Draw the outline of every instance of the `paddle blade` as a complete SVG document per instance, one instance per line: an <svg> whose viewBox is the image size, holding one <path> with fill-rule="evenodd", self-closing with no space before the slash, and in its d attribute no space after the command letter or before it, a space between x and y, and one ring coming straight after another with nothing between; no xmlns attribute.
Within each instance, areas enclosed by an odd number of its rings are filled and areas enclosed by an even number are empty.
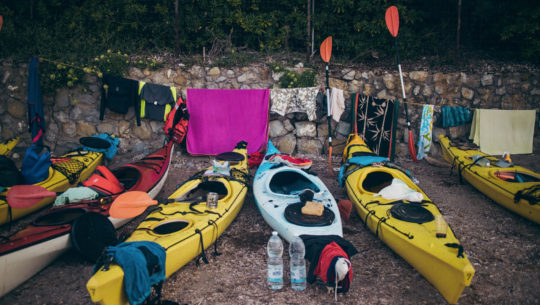
<svg viewBox="0 0 540 305"><path fill-rule="evenodd" d="M144 212L148 206L154 205L158 203L157 200L153 200L146 192L138 191L131 191L122 194L117 197L113 202L109 211L111 217L123 219L136 217Z"/></svg>
<svg viewBox="0 0 540 305"><path fill-rule="evenodd" d="M399 28L399 17L398 10L396 6L390 6L386 11L385 18L387 27L393 37L397 37Z"/></svg>
<svg viewBox="0 0 540 305"><path fill-rule="evenodd" d="M331 57L332 49L332 36L328 36L323 42L320 47L320 51L322 60L326 63L329 63Z"/></svg>
<svg viewBox="0 0 540 305"><path fill-rule="evenodd" d="M415 149L414 141L413 136L412 130L409 130L409 135L408 146L409 152L413 161L416 162L418 162L417 155Z"/></svg>
<svg viewBox="0 0 540 305"><path fill-rule="evenodd" d="M37 204L43 200L43 199L56 196L56 193L48 190L38 185L15 185L9 189L6 198L8 204L11 208L20 209L28 208L33 206Z"/></svg>
<svg viewBox="0 0 540 305"><path fill-rule="evenodd" d="M3 17L4 16L0 15L0 31L1 31L3 23Z"/></svg>

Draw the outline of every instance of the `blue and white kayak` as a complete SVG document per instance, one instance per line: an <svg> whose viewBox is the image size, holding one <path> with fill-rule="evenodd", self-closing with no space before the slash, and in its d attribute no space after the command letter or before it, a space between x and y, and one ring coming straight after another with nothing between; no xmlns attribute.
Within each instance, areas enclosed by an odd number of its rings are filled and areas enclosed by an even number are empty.
<svg viewBox="0 0 540 305"><path fill-rule="evenodd" d="M300 168L281 163L272 163L267 160L273 155L281 153L269 140L267 152L254 177L253 190L256 203L265 221L286 240L290 243L296 235L335 235L342 236L342 224L338 208L335 199L321 180L314 174ZM301 209L304 204L305 193L310 193L309 201L322 203L324 207L323 216L308 215L302 214Z"/></svg>

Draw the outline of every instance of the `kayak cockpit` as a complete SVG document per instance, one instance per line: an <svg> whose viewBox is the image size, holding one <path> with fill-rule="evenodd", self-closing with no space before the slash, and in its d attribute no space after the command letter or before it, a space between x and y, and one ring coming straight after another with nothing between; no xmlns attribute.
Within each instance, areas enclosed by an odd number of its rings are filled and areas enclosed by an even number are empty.
<svg viewBox="0 0 540 305"><path fill-rule="evenodd" d="M373 171L368 173L362 182L362 188L368 192L377 193L382 189L390 185L391 185L392 181L394 177L393 175L385 171Z"/></svg>
<svg viewBox="0 0 540 305"><path fill-rule="evenodd" d="M290 171L286 170L278 173L273 176L269 184L270 190L274 193L288 195L298 195L302 192L307 189L311 190L316 193L320 192L320 188L309 179L300 173L296 171Z"/></svg>

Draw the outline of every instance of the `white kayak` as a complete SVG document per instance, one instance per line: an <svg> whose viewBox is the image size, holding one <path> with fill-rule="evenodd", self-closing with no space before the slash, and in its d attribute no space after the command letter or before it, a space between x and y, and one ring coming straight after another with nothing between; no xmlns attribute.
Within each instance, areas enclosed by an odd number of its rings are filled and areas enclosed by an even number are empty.
<svg viewBox="0 0 540 305"><path fill-rule="evenodd" d="M290 243L296 235L335 235L342 236L342 224L338 208L335 199L324 184L316 175L300 168L281 163L272 163L267 160L274 154L280 154L279 150L269 141L267 152L254 177L253 190L256 203L265 221L286 240ZM321 216L303 214L301 210L305 203L300 199L303 192L302 198L309 197L309 201L323 204L324 210ZM313 197L309 194L311 189Z"/></svg>

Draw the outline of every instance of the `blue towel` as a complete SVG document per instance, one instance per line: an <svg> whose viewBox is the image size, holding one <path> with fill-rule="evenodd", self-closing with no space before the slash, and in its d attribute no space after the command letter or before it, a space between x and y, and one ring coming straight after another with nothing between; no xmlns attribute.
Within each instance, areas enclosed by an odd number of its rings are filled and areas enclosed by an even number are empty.
<svg viewBox="0 0 540 305"><path fill-rule="evenodd" d="M156 284L165 280L165 267L166 253L165 249L155 242L143 241L138 242L125 242L113 247L108 247L105 252L105 255L114 257L114 261L121 266L124 272L124 288L130 304L133 305L141 304L151 293L151 287ZM155 272L149 272L149 270L155 270Z"/></svg>
<svg viewBox="0 0 540 305"><path fill-rule="evenodd" d="M119 143L119 139L110 135L106 133L102 133L94 136L92 137L99 138L105 140L111 144L108 148L104 149L100 149L84 146L82 146L82 150L94 151L104 153L104 154L108 160L110 160L116 155L117 151L117 147Z"/></svg>
<svg viewBox="0 0 540 305"><path fill-rule="evenodd" d="M379 162L384 162L388 161L388 158L377 156L358 156L348 159L346 163L341 166L339 175L338 180L340 187L343 187L346 177L344 177L345 172L347 168L348 167L353 164L357 164L363 166L364 166Z"/></svg>
<svg viewBox="0 0 540 305"><path fill-rule="evenodd" d="M471 110L465 107L441 106L442 118L442 127L444 128L457 126L465 124L471 122L472 119Z"/></svg>

